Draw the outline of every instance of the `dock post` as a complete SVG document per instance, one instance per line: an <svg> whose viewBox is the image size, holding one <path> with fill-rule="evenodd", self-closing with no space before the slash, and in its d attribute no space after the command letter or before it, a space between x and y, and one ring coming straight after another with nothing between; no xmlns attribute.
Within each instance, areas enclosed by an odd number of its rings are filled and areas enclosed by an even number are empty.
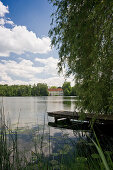
<svg viewBox="0 0 113 170"><path fill-rule="evenodd" d="M57 123L57 118L55 116L54 120L55 118L55 123Z"/></svg>

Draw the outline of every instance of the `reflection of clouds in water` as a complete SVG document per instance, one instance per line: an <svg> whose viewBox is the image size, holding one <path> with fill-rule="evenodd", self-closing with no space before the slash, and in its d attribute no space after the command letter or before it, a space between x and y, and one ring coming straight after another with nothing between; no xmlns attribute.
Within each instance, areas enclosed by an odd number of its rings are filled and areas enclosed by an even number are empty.
<svg viewBox="0 0 113 170"><path fill-rule="evenodd" d="M64 147L67 143L70 147L72 153L73 147L75 147L77 143L80 139L80 135L81 136L83 137L83 133L79 132L78 135L76 132L76 136L73 132L73 130L61 129L50 127L49 128L46 124L45 126L39 125L41 126L34 126L33 128L29 129L30 128L23 130L23 132L22 133L18 135L18 142L20 147L25 149L28 153L31 149L33 152L37 152L36 151L41 154L42 152L45 156L49 156L53 154L54 153L59 153L60 150L63 150ZM84 132L84 139L86 139L86 136Z"/></svg>
<svg viewBox="0 0 113 170"><path fill-rule="evenodd" d="M35 151L35 148L36 148L39 153L43 152L45 156L47 156L59 151L59 149L63 149L64 145L68 143L68 144L72 146L79 140L80 134L81 133L74 135L72 130L62 129L57 128L48 126L48 121L54 121L54 118L50 117L47 116L47 111L70 110L69 111L74 110L74 103L75 99L72 97L54 96L50 96L46 97L4 97L3 99L4 111L7 121L10 120L8 124L13 124L13 128L18 126L19 128L24 127L18 131L19 135L18 136L18 142L20 149L24 149L28 152L32 150L33 151ZM71 102L71 107L64 102ZM36 144L36 147L33 145ZM42 150L40 149L43 148Z"/></svg>
<svg viewBox="0 0 113 170"><path fill-rule="evenodd" d="M19 127L23 127L27 125L27 124L32 127L33 123L44 124L44 114L47 118L47 111L51 111L66 110L74 110L74 106L75 104L73 102L74 98L71 97L65 98L62 96L45 96L40 97L41 96L37 97L0 97L0 101L2 102L3 100L4 110L5 116L7 120L10 118L12 124L16 127L19 117ZM65 103L66 102L71 102L71 107ZM46 117L46 119L46 125L48 122Z"/></svg>

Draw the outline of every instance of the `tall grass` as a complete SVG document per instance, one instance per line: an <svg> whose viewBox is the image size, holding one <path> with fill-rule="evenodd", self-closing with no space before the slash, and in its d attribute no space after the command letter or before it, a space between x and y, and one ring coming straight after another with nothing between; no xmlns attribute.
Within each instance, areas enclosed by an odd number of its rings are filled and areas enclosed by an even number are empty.
<svg viewBox="0 0 113 170"><path fill-rule="evenodd" d="M17 141L17 134L16 130L14 133L10 128L9 129L5 122L4 109L4 107L1 107L0 114L0 169L3 170L7 170L20 169L21 163L20 159L19 158L18 146Z"/></svg>
<svg viewBox="0 0 113 170"><path fill-rule="evenodd" d="M78 143L72 141L73 145L72 149L69 144L66 143L57 153L50 153L51 148L50 147L50 128L49 131L49 143L48 147L49 152L49 156L45 156L43 150L44 138L45 122L44 124L42 132L42 136L40 138L40 143L37 137L41 136L39 135L39 131L38 129L38 134L34 136L34 150L31 150L31 154L29 159L28 159L24 150L20 152L18 142L18 124L17 127L17 131L14 131L6 125L5 120L4 111L4 107L1 107L0 112L0 170L36 170L40 169L45 170L49 169L52 170L60 170L58 169L65 170L97 170L99 169L104 170L104 169L108 170L113 169L113 162L112 157L113 153L109 151L103 151L101 147L99 142L98 139L95 133L95 138L88 141L86 141L82 138L80 139ZM40 152L38 149L36 148L40 148ZM45 116L44 118L44 123L45 121ZM64 141L66 138L65 136Z"/></svg>

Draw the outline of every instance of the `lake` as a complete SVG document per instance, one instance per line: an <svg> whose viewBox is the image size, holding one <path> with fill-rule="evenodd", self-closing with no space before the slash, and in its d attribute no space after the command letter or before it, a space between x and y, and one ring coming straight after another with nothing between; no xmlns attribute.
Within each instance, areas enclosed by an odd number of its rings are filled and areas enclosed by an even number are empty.
<svg viewBox="0 0 113 170"><path fill-rule="evenodd" d="M0 97L0 106L4 106L4 111L5 119L7 126L15 132L15 128L18 132L18 144L21 150L23 150L23 149L27 152L33 151L34 152L39 152L46 156L50 156L50 159L56 159L56 155L59 154L63 153L67 156L68 154L68 160L71 159L71 155L79 154L79 156L87 156L85 155L91 153L92 145L89 137L93 137L89 130L74 130L56 127L49 126L48 123L50 122L54 122L54 118L50 117L48 117L47 112L52 111L66 110L73 111L75 110L75 101L78 99L75 97L53 96L44 96L42 97ZM107 141L108 139L104 135L105 145L105 150L109 150L110 143L112 143L113 142L113 138L109 138L109 142ZM95 149L93 145L93 152L95 152ZM103 140L103 135L102 138Z"/></svg>
<svg viewBox="0 0 113 170"><path fill-rule="evenodd" d="M72 97L54 96L45 96L41 97L4 97L0 97L0 105L2 105L3 103L5 116L7 121L10 119L12 126L17 125L18 119L19 119L18 127L24 127L27 125L31 126L37 123L41 125L45 124L44 123L44 116L46 120L45 122L46 126L48 124L47 113L48 111L52 111L65 110L74 111L75 107L75 105L76 97Z"/></svg>
<svg viewBox="0 0 113 170"><path fill-rule="evenodd" d="M54 118L48 117L47 112L50 111L66 110L73 111L75 110L75 105L76 97L72 97L54 96L44 96L42 97L0 97L0 105L4 107L4 113L7 126L11 128L12 129L17 129L18 127L18 139L21 147L28 150L33 149L33 145L34 135L36 138L36 135L41 138L44 134L44 143L49 142L47 141L51 139L49 145L51 145L51 153L56 152L61 147L62 148L66 143L70 143L72 146L72 143L73 139L76 144L75 139L78 140L80 136L76 134L76 138L72 130L68 130L61 128L52 127L48 126L48 122L54 122ZM42 147L46 150L45 155L49 154L50 150L47 145L47 148ZM59 145L60 142L60 147L57 145Z"/></svg>

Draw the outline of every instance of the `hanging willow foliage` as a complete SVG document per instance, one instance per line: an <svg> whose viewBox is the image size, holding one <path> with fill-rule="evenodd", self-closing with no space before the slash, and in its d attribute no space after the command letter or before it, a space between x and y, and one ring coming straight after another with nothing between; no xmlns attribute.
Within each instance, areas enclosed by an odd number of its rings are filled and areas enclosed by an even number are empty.
<svg viewBox="0 0 113 170"><path fill-rule="evenodd" d="M54 7L55 11L52 15L51 30L50 28L49 35L52 40L52 45L57 47L59 54L59 59L58 67L60 72L64 66L67 70L66 74L68 75L73 74L75 78L76 87L77 89L77 93L80 99L77 106L82 111L86 110L90 112L96 113L113 114L113 1L111 0L53 0L49 0Z"/></svg>

